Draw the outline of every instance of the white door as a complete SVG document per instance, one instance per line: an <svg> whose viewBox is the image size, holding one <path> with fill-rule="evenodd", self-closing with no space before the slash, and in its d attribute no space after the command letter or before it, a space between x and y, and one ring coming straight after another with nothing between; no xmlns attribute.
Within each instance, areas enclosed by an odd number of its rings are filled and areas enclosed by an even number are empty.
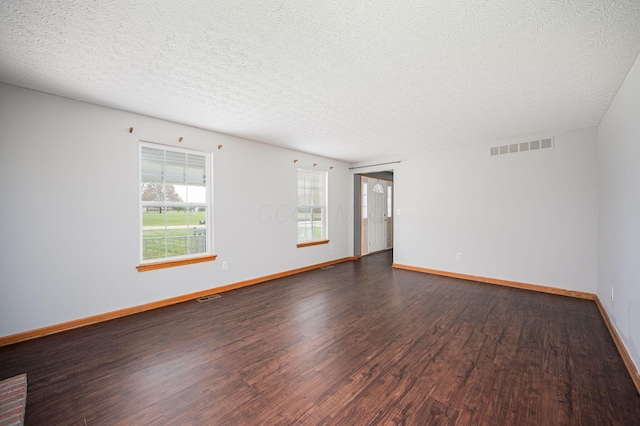
<svg viewBox="0 0 640 426"><path fill-rule="evenodd" d="M387 248L387 223L386 219L387 213L387 181L369 178L368 183L367 205L368 211L368 253L383 250Z"/></svg>

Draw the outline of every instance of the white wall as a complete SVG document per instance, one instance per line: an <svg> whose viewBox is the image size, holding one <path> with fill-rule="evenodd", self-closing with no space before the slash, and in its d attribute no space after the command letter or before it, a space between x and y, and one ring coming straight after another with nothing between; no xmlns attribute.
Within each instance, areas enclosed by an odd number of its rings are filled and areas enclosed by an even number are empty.
<svg viewBox="0 0 640 426"><path fill-rule="evenodd" d="M640 371L640 57L632 67L625 81L599 126L598 147L599 187L598 256L598 278L597 293L615 326L636 366ZM611 301L611 288L615 299Z"/></svg>
<svg viewBox="0 0 640 426"><path fill-rule="evenodd" d="M488 145L433 152L404 159L394 167L396 217L395 222L394 263L592 293L596 292L597 223L597 180L596 163L597 129L591 128L555 134L555 149L490 157ZM456 261L457 252L463 253L463 261ZM523 138L513 142L528 141Z"/></svg>
<svg viewBox="0 0 640 426"><path fill-rule="evenodd" d="M168 298L349 256L352 250L348 242L351 225L350 184L348 166L344 163L160 120L0 84L0 200L0 337ZM214 249L218 261L140 273L135 268L139 262L138 222L138 140L144 140L214 152ZM327 245L297 249L294 211L297 201L297 167L310 167L318 162L318 169L329 170L329 231L333 250ZM229 270L221 270L222 260L228 261Z"/></svg>

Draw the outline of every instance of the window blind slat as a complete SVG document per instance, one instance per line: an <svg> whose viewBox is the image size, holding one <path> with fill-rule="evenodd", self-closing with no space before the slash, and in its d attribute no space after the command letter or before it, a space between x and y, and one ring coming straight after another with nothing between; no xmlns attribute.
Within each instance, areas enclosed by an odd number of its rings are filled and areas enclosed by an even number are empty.
<svg viewBox="0 0 640 426"><path fill-rule="evenodd" d="M179 152L169 151L165 151L166 155L165 159L166 175L165 180L167 183L178 184L184 184L186 176L186 161L187 157L185 153Z"/></svg>
<svg viewBox="0 0 640 426"><path fill-rule="evenodd" d="M187 163L188 161L187 174L187 182L189 185L193 185L206 186L206 156L196 155L192 154L188 154Z"/></svg>
<svg viewBox="0 0 640 426"><path fill-rule="evenodd" d="M162 182L164 169L164 152L165 151L146 147L142 147L141 152L141 174L142 182Z"/></svg>

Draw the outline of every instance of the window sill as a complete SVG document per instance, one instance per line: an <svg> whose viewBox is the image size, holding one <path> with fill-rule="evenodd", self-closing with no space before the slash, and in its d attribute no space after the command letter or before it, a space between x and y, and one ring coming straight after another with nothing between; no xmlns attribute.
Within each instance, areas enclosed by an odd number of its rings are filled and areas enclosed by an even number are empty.
<svg viewBox="0 0 640 426"><path fill-rule="evenodd" d="M316 241L304 243L299 243L297 244L297 248L301 248L306 247L320 245L329 243L329 240L322 240L320 241Z"/></svg>
<svg viewBox="0 0 640 426"><path fill-rule="evenodd" d="M139 272L143 272L153 270L168 268L186 265L191 264L213 261L216 259L217 255L209 255L205 256L186 259L177 260L173 261L163 261L151 263L141 264L136 267Z"/></svg>

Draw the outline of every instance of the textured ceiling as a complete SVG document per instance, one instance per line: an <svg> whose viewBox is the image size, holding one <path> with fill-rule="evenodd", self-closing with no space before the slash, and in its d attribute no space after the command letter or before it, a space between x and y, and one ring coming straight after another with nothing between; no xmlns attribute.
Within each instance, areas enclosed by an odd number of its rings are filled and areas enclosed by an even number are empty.
<svg viewBox="0 0 640 426"><path fill-rule="evenodd" d="M351 162L494 141L597 125L614 97L640 50L640 0L325 0L321 1L265 0L183 1L168 0L0 1L0 81Z"/></svg>

